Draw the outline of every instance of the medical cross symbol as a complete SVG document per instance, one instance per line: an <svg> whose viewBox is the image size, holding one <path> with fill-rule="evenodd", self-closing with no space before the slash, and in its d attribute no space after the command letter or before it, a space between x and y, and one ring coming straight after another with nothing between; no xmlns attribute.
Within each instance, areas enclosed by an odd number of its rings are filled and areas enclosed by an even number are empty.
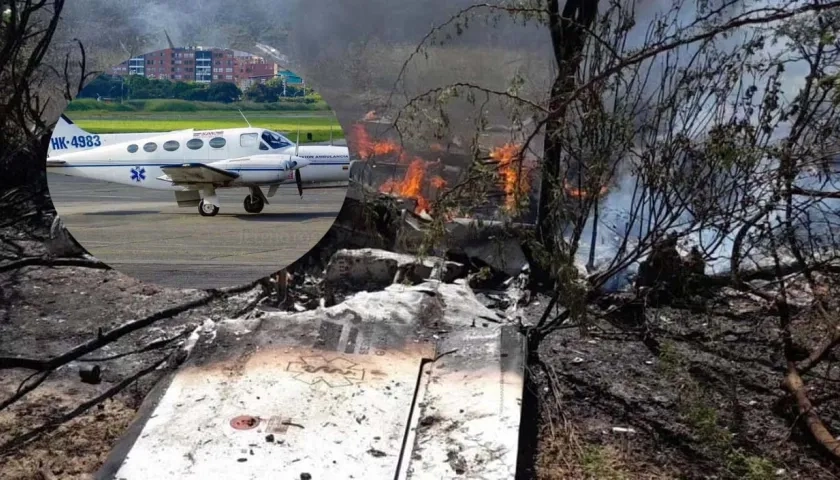
<svg viewBox="0 0 840 480"><path fill-rule="evenodd" d="M303 357L298 361L289 363L287 370L296 374L294 378L311 385L323 383L330 387L350 386L356 381L360 381L364 379L364 369L360 369L355 363L343 358L336 358L328 360L321 356L314 356L312 357Z"/></svg>
<svg viewBox="0 0 840 480"><path fill-rule="evenodd" d="M138 182L145 180L145 171L144 167L135 167L130 170L131 172L131 180Z"/></svg>

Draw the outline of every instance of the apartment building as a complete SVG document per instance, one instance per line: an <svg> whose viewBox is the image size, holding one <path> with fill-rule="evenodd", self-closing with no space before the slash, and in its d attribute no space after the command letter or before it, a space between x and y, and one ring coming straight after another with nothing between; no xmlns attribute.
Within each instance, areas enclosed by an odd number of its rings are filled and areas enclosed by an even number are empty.
<svg viewBox="0 0 840 480"><path fill-rule="evenodd" d="M192 81L201 83L226 82L236 83L242 89L255 82L263 82L281 72L280 66L261 57L229 49L188 47L186 48L169 48L134 57L112 68L110 74L118 76L139 75L152 79L168 79L174 81Z"/></svg>

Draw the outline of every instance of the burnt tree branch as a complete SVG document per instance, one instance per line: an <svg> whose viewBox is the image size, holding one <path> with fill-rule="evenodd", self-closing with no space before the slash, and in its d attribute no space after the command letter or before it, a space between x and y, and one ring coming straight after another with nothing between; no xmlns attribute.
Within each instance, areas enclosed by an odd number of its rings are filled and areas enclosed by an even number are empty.
<svg viewBox="0 0 840 480"><path fill-rule="evenodd" d="M8 441L0 447L0 454L4 454L16 448L20 447L44 434L54 430L82 414L91 408L107 399L111 398L141 378L153 372L161 367L169 360L174 357L174 351L163 358L134 374L124 379L100 395L80 404L75 408L55 420L49 421L34 429L24 434L14 438Z"/></svg>
<svg viewBox="0 0 840 480"><path fill-rule="evenodd" d="M0 265L0 273L16 270L30 266L57 267L81 267L98 269L111 270L110 266L98 260L83 258L60 258L38 257L28 257L8 262Z"/></svg>
<svg viewBox="0 0 840 480"><path fill-rule="evenodd" d="M18 368L45 371L53 370L119 339L128 334L149 326L161 320L175 316L229 295L246 291L255 287L258 282L253 282L246 285L223 289L210 290L209 293L197 299L157 312L142 319L129 322L106 332L62 354L47 360L10 357L0 357L0 369Z"/></svg>

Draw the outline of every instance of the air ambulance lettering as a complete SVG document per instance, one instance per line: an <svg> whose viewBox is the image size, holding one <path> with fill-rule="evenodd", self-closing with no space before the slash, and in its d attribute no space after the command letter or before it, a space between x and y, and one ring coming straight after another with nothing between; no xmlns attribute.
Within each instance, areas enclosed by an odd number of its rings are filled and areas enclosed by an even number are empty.
<svg viewBox="0 0 840 480"><path fill-rule="evenodd" d="M224 132L223 130L221 131L215 131L195 132L192 137L208 137L219 136L223 136Z"/></svg>

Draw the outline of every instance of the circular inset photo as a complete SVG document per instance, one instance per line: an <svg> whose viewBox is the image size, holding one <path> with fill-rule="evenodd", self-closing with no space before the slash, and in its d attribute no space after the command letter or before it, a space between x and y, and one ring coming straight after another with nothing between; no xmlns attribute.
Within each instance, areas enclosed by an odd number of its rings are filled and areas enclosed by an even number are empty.
<svg viewBox="0 0 840 480"><path fill-rule="evenodd" d="M47 162L49 190L56 209L70 233L94 256L116 269L139 280L178 288L215 288L243 284L284 268L308 252L328 232L344 201L349 179L350 159L342 131L333 111L298 75L268 58L229 49L201 47L167 48L131 58L90 82L65 110L52 133Z"/></svg>

